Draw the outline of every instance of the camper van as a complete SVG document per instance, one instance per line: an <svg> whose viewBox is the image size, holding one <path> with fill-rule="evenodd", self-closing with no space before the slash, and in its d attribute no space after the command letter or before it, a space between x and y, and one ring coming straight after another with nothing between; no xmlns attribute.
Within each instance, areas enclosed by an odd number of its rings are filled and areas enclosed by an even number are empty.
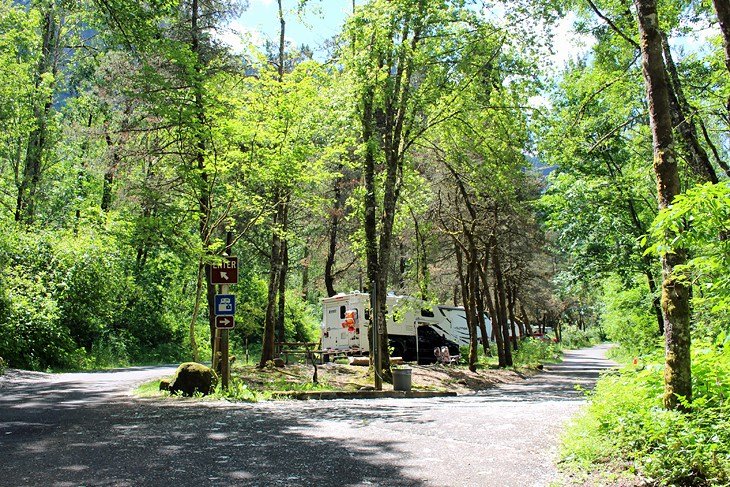
<svg viewBox="0 0 730 487"><path fill-rule="evenodd" d="M407 296L388 295L386 299L387 309L387 324L389 343L393 350L392 355L401 357L406 361L417 361L423 363L435 362L438 358L433 352L437 348L447 347L451 357L459 356L459 343L449 337L459 334L448 330L454 328L444 314L422 309L420 300ZM323 317L321 328L322 350L345 351L354 354L368 354L370 350L369 336L370 330L370 295L362 292L345 293L322 299Z"/></svg>

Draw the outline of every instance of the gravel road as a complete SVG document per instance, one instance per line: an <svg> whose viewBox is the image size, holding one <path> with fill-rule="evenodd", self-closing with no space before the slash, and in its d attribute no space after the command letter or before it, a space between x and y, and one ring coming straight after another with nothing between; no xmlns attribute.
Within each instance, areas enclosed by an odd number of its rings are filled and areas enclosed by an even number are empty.
<svg viewBox="0 0 730 487"><path fill-rule="evenodd" d="M563 363L546 367L546 372L517 384L506 384L478 394L450 398L354 400L237 404L214 402L141 400L131 397L130 390L139 382L172 373L172 368L143 367L102 373L54 375L12 371L0 378L0 486L67 486L90 485L131 486L233 486L237 485L336 486L547 486L555 475L556 443L563 424L585 402L574 384L590 389L600 371L612 365L605 357L606 345L567 353Z"/></svg>

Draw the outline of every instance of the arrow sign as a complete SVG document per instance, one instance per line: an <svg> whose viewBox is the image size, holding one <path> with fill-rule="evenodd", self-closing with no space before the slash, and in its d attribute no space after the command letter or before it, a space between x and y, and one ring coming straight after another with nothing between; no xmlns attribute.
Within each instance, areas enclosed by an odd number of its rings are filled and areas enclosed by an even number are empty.
<svg viewBox="0 0 730 487"><path fill-rule="evenodd" d="M233 329L235 325L234 317L222 316L216 316L216 320L215 325L217 329Z"/></svg>
<svg viewBox="0 0 730 487"><path fill-rule="evenodd" d="M233 284L238 284L238 258L235 256L224 257L223 263L211 266L210 278L211 284L218 284L222 285Z"/></svg>

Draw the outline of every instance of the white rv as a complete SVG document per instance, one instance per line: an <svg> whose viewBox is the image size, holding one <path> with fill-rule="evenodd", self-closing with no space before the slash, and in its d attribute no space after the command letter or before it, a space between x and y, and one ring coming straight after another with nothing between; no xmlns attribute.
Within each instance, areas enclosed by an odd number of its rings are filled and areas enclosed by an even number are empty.
<svg viewBox="0 0 730 487"><path fill-rule="evenodd" d="M341 293L322 300L323 314L323 321L321 325L322 350L349 350L365 352L369 351L368 333L370 329L369 325L370 295L365 293L357 292L346 294Z"/></svg>
<svg viewBox="0 0 730 487"><path fill-rule="evenodd" d="M417 350L421 341L430 346L434 337L422 337L424 330L427 335L434 333L426 329L430 328L445 339L461 346L469 344L469 336L464 309L460 307L436 306L433 310L421 308L422 302L416 298L406 296L388 295L386 301L388 310L387 317L388 334L395 349L402 348L401 352L410 356L413 347ZM364 353L369 352L370 314L370 295L362 292L353 292L346 294L342 294L322 299L323 319L321 326L322 350L345 350ZM485 316L488 334L491 335L491 321ZM422 352L416 351L416 355L422 357Z"/></svg>
<svg viewBox="0 0 730 487"><path fill-rule="evenodd" d="M433 327L440 333L444 333L447 339L451 340L457 343L461 346L468 346L470 337L466 317L466 313L464 307L454 307L439 305L432 310L438 323ZM485 313L484 318L488 337L492 336L492 326L490 318ZM481 330L477 325L477 338L481 341Z"/></svg>

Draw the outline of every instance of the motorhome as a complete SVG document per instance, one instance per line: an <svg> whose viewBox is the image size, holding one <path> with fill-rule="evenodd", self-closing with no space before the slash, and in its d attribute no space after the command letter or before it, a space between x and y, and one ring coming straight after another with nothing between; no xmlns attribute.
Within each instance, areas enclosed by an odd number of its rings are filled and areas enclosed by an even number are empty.
<svg viewBox="0 0 730 487"><path fill-rule="evenodd" d="M449 350L450 355L458 355L460 345L468 345L469 337L464 308L441 306L422 308L422 302L416 298L408 296L388 295L386 299L387 309L387 326L390 345L393 350L392 355L403 357L406 361L418 359L419 362L432 362L436 360L434 348L446 346ZM368 354L370 350L370 295L362 292L345 293L322 299L323 313L322 330L322 346L323 350L346 351L355 354ZM487 317L488 334L491 334L491 324Z"/></svg>

